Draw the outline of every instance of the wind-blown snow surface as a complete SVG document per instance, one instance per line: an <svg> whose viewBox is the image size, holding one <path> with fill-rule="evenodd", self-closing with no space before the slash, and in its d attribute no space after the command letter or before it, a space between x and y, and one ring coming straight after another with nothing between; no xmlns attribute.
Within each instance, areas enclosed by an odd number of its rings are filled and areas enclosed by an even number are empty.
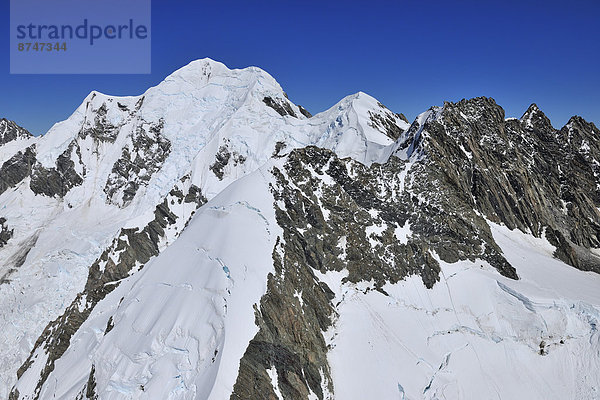
<svg viewBox="0 0 600 400"><path fill-rule="evenodd" d="M250 340L258 330L254 323L254 307L266 290L267 274L273 270L271 254L280 229L275 222L273 203L263 171L258 171L236 182L204 206L178 240L137 274L127 279L98 306L73 339L74 344L58 362L39 398L75 398L87 381L91 366L95 365L96 389L103 399L144 398L153 399L225 399L231 393L237 374L239 362ZM109 316L113 315L114 328L104 336Z"/></svg>
<svg viewBox="0 0 600 400"><path fill-rule="evenodd" d="M495 239L522 279L517 281L505 278L484 263L462 262L442 265L442 281L428 291L418 277L411 277L397 284L384 286L387 297L377 291L366 291L370 284L340 285L341 276L328 275L324 279L335 292L340 316L332 330L327 334L332 349L329 356L336 399L355 399L596 399L600 397L600 335L597 329L600 317L600 275L577 270L551 257L554 249L547 241L490 223Z"/></svg>
<svg viewBox="0 0 600 400"><path fill-rule="evenodd" d="M4 344L0 356L0 398L6 397L16 378L16 370L24 361L47 323L58 317L84 287L88 269L123 227L142 227L153 218L154 209L183 177L190 176L188 183L198 186L206 198L211 199L233 182L262 166L277 151L284 154L295 148L313 144L334 150L341 157L352 157L366 164L386 158L386 148L395 142L370 124L369 112L389 114L401 124L405 123L381 106L376 100L363 93L348 96L330 109L309 119L302 114L297 106L287 100L279 84L263 70L253 67L234 71L215 61L205 59L196 61L174 73L142 95L131 97L112 97L95 92L91 93L69 119L57 124L43 137L16 140L0 147L0 161L4 162L14 154L34 144L36 148L36 158L42 168L53 168L58 157L74 142L80 153L72 152L75 171L83 177L83 183L74 187L62 198L35 195L30 188L30 177L26 178L15 188L0 194L0 215L7 219L15 235L0 252L0 277L10 282L0 285L0 343ZM161 137L170 143L170 151L163 163L157 163L155 171L141 170L150 177L137 191L130 203L124 204L122 187L111 197L104 191L115 164L127 148L132 160L136 155L146 161L152 157L136 147L136 134L153 126L162 126ZM223 147L237 160L225 164L220 178L211 170L217 154ZM99 140L85 133L93 129L103 108L106 114L103 122L111 138ZM264 103L265 96L289 106L295 116L281 114ZM185 204L172 211L185 224L195 207ZM160 248L165 248L178 236L178 230Z"/></svg>

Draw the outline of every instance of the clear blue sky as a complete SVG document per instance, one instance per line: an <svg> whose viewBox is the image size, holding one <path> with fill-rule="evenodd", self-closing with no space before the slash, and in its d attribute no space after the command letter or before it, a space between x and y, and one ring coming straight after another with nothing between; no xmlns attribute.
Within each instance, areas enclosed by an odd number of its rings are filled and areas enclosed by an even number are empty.
<svg viewBox="0 0 600 400"><path fill-rule="evenodd" d="M1 35L0 76L0 117L13 119L36 134L44 133L52 124L69 116L91 90L116 95L137 95L159 82L171 72L195 59L209 57L233 67L260 66L276 78L293 101L316 113L331 106L344 96L359 91L371 94L396 112L402 112L410 119L431 106L477 96L491 96L506 109L507 116L520 117L530 103L536 102L558 128L572 115L578 114L600 126L600 1L423 1L249 1L153 0L152 33L152 75L9 75L8 28ZM2 1L0 9L2 27L8 27L9 1Z"/></svg>

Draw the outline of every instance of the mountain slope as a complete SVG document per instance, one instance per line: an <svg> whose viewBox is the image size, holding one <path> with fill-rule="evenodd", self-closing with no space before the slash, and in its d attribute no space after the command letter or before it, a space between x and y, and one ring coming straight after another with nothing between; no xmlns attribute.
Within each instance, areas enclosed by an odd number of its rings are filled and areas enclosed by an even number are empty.
<svg viewBox="0 0 600 400"><path fill-rule="evenodd" d="M12 350L1 353L3 388L13 399L80 398L291 398L471 398L475 396L517 398L594 398L600 383L593 372L600 362L598 334L599 234L598 128L576 116L558 131L534 104L520 120L508 119L492 99L478 98L431 108L410 125L364 92L347 97L325 112L312 116L291 102L272 77L256 67L233 71L211 60L199 60L178 71L140 97L114 98L93 92L68 120L57 125L43 138L31 138L10 157L18 157L7 166L24 176L0 194L3 237L11 236L0 250L4 278L0 290L4 325L0 339Z"/></svg>
<svg viewBox="0 0 600 400"><path fill-rule="evenodd" d="M0 145L4 145L8 143L13 141L26 140L32 136L29 132L12 121L7 120L3 118L0 121Z"/></svg>
<svg viewBox="0 0 600 400"><path fill-rule="evenodd" d="M56 125L44 137L15 140L0 146L3 157L1 195L3 248L0 257L2 320L0 339L9 349L2 354L0 395L4 395L15 380L15 374L50 321L60 317L80 293L100 286L116 277L126 276L139 262L144 263L174 241L197 208L240 177L256 169L276 153L318 142L320 146L336 148L343 157L352 154L363 161L376 156L391 139L365 121L362 126L357 123L356 107L364 113L373 104L372 114L405 123L365 94L350 96L323 114L307 119L302 110L290 102L274 79L258 68L231 70L213 60L199 60L181 69L141 96L120 98L91 93L69 119ZM117 256L123 251L119 238L134 239L143 250L135 249L121 262ZM346 135L361 139L362 144L353 149L344 144ZM292 115L281 115L276 104L285 105ZM90 311L104 294L96 293L89 305ZM103 274L107 257L116 265ZM77 329L80 322L67 323L72 331Z"/></svg>

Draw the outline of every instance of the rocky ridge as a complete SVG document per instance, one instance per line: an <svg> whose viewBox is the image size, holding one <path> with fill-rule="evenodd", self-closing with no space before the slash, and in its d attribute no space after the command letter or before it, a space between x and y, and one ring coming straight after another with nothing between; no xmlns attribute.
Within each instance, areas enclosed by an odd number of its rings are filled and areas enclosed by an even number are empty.
<svg viewBox="0 0 600 400"><path fill-rule="evenodd" d="M26 139L32 136L27 130L17 125L15 122L2 118L0 121L0 145L3 145L12 141L20 139Z"/></svg>
<svg viewBox="0 0 600 400"><path fill-rule="evenodd" d="M441 283L441 265L465 261L489 265L506 278L519 280L519 269L508 261L489 227L493 222L546 240L554 246L554 256L579 270L600 272L600 259L595 251L600 245L600 152L597 127L576 116L557 131L535 104L518 120L505 118L504 111L491 98L478 98L431 108L409 125L401 114L396 114L363 93L347 97L331 109L313 117L292 103L269 75L255 68L233 71L206 59L179 71L141 97L115 98L93 93L71 118L34 145L18 151L1 166L0 200L13 210L0 220L0 258L10 270L7 282L48 261L26 256L35 246L56 245L43 236L45 228L100 209L123 221L106 227L101 236L109 238L87 249L87 258L72 261L83 267L66 298L68 306L57 308L45 325L30 329L35 342L24 359L22 352L10 359L20 364L9 398L49 398L64 389L50 383L52 376L62 377L67 371L57 365L75 342L90 340L83 325L98 318L96 308L123 282L134 280L152 259L154 268L161 265L161 253L181 236L195 214L219 209L218 194L243 176L260 173L268 184L275 219L267 222L282 229L271 252L273 270L265 277L265 295L253 306L256 332L240 355L238 372L228 391L234 399L281 396L286 399L331 398L336 390L328 356L331 349L326 336L338 320L338 297L322 277L332 273L344 274L341 284L367 284L366 292L375 291L387 297L386 287L417 275L428 290ZM75 388L80 399L108 396L105 366L93 361L81 375ZM36 240L31 242L25 225L19 226L21 210L12 205L30 197L49 210L38 223ZM144 397L149 382L127 389L128 397ZM118 322L112 315L104 324L101 344ZM9 263L30 242L21 264ZM223 269L229 279L234 267ZM216 348L212 363L220 356Z"/></svg>

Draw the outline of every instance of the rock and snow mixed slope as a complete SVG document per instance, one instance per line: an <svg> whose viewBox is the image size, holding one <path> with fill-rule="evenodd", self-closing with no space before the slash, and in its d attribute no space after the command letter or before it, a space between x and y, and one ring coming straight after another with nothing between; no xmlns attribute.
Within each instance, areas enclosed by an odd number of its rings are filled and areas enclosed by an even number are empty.
<svg viewBox="0 0 600 400"><path fill-rule="evenodd" d="M546 241L490 223L495 238L522 279L517 281L501 277L485 263L458 262L453 264L441 263L441 282L427 291L415 276L383 287L387 295L371 290L369 284L343 284L332 276L326 279L337 295L339 316L334 328L328 331L327 340L332 349L329 356L336 398L425 399L597 399L600 381L598 376L600 336L597 332L600 277L593 273L578 271L553 258L554 247Z"/></svg>
<svg viewBox="0 0 600 400"><path fill-rule="evenodd" d="M116 98L92 92L69 119L55 125L44 137L34 138L16 125L3 120L0 177L3 240L0 297L2 317L0 340L5 346L0 365L0 396L5 396L15 380L17 370L24 361L47 324L63 314L66 308L85 287L90 267L111 247L119 254L117 237L129 237L139 230L139 247L119 273L126 274L139 262L157 254L176 238L198 206L219 193L233 181L256 169L275 154L312 144L334 149L342 156L354 156L366 163L379 157L385 146L393 142L385 130L364 119L369 112L386 123L397 121L402 127L408 125L369 96L361 93L346 98L326 112L307 119L306 111L291 103L273 78L260 69L229 70L222 64L209 60L199 60L177 71L160 84L140 96Z"/></svg>
<svg viewBox="0 0 600 400"><path fill-rule="evenodd" d="M122 98L92 93L68 120L54 126L47 135L36 139L8 122L0 149L0 300L1 310L0 396L16 399L87 398L110 399L149 398L195 399L302 398L596 398L600 389L598 320L599 313L600 149L598 128L576 116L558 131L534 104L520 120L508 119L492 99L481 98L433 107L410 124L364 93L348 96L332 108L314 116L290 101L275 80L257 67L234 71L212 60L199 60L186 66L140 96Z"/></svg>

